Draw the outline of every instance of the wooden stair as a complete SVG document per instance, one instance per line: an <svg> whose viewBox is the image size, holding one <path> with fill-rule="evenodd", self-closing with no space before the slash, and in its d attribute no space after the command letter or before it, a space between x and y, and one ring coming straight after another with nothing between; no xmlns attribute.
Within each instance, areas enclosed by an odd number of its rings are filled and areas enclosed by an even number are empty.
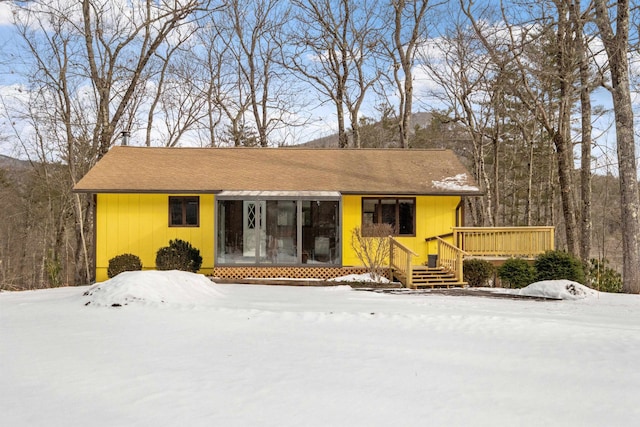
<svg viewBox="0 0 640 427"><path fill-rule="evenodd" d="M413 278L412 283L414 288L442 288L459 287L467 285L467 283L458 281L454 273L447 269L441 267L433 268L421 265L412 267L413 273ZM395 272L394 275L405 287L407 282L405 277L398 273L400 272Z"/></svg>

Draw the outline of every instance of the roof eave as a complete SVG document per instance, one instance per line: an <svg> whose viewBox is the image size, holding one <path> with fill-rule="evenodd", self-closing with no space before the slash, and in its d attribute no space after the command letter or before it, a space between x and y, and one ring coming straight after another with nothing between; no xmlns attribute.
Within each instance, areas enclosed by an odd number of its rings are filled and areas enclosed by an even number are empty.
<svg viewBox="0 0 640 427"><path fill-rule="evenodd" d="M187 189L83 189L78 189L74 188L71 192L79 194L216 194L221 192L222 190Z"/></svg>
<svg viewBox="0 0 640 427"><path fill-rule="evenodd" d="M78 189L74 188L71 192L79 194L219 194L225 190L195 189L112 189L108 188L100 189ZM364 190L360 191L354 190L325 190L328 191L335 191L345 195L362 195L366 196L385 195L412 196L485 196L484 192L480 191L454 192L431 192L401 191L375 190Z"/></svg>

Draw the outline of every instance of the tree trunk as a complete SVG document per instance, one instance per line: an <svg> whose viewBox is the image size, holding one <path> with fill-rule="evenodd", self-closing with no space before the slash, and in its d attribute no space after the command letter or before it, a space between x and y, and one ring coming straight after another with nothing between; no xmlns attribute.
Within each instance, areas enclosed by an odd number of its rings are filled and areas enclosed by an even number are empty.
<svg viewBox="0 0 640 427"><path fill-rule="evenodd" d="M584 22L580 15L580 0L575 0L572 6L572 20L574 21L576 38L576 51L579 63L580 75L581 132L582 137L581 146L581 213L580 236L580 256L583 264L589 263L592 240L592 217L591 210L592 192L591 181L592 177L591 170L591 148L592 140L591 136L592 128L591 119L592 121L590 94L591 90L589 80L589 66L586 54L586 47L583 36Z"/></svg>
<svg viewBox="0 0 640 427"><path fill-rule="evenodd" d="M572 254L577 255L577 227L575 214L576 210L572 190L572 179L571 174L573 166L573 162L568 161L569 157L567 150L567 142L559 132L556 132L553 138L554 143L556 148L558 165L558 178L559 180L562 204L563 217L565 221L567 251Z"/></svg>
<svg viewBox="0 0 640 427"><path fill-rule="evenodd" d="M424 18L429 4L429 0L417 0L413 2L407 2L403 0L392 0L392 4L394 15L393 48L397 55L397 60L394 54L395 78L400 100L399 105L399 131L400 147L409 149L409 137L413 97L413 78L412 69L414 64L415 50L420 37L424 35ZM397 74L400 67L405 76L402 84ZM407 40L403 39L403 32L406 28L410 34Z"/></svg>
<svg viewBox="0 0 640 427"><path fill-rule="evenodd" d="M635 157L634 120L630 92L628 49L629 23L629 5L628 0L619 0L616 4L616 15L615 35L611 25L609 11L605 0L596 0L596 22L608 56L611 79L611 91L614 109L621 200L623 257L623 291L633 293L640 293L640 254L638 242L640 238L639 210L640 204L638 192L637 169Z"/></svg>

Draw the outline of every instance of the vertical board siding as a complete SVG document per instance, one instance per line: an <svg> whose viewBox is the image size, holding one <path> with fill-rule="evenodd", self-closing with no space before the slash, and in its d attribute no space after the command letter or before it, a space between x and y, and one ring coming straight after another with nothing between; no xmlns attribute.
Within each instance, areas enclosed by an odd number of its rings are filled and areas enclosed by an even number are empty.
<svg viewBox="0 0 640 427"><path fill-rule="evenodd" d="M200 272L206 274L212 274L214 265L215 236L214 229L215 207L214 196L209 194L179 194L179 196L188 196L197 195L200 199L200 227L168 227L168 194L97 194L96 245L96 281L107 280L108 261L115 256L125 253L131 253L140 257L145 269L155 269L155 256L158 249L168 245L170 239L181 239L187 241L200 250L203 260L203 267ZM456 223L456 208L460 201L460 196L416 196L416 237L397 237L398 241L418 255L413 261L417 264L426 263L428 253L436 253L436 242L426 243L425 238L451 233ZM342 199L342 242L343 266L362 266L351 245L351 232L356 227L361 227L362 209L362 195L344 195ZM365 197L403 197L394 195L368 195Z"/></svg>
<svg viewBox="0 0 640 427"><path fill-rule="evenodd" d="M461 200L460 196L416 196L416 237L395 236L396 240L417 254L414 260L414 264L422 264L426 262L428 253L437 254L437 245L436 241L429 243L425 242L425 238L451 233L456 224L456 209ZM343 206L342 236L343 240L343 266L359 266L360 262L351 246L351 232L356 227L361 227L362 209L362 196L344 195L342 200ZM404 197L400 195L368 195L365 197ZM444 240L452 242L452 238L450 237Z"/></svg>
<svg viewBox="0 0 640 427"><path fill-rule="evenodd" d="M131 253L139 256L145 269L155 269L155 257L158 249L168 245L170 239L181 239L189 242L200 251L203 261L202 273L211 272L213 268L214 250L213 246L214 220L214 195L200 195L200 227L169 227L168 214L168 195L158 194L98 194L97 203L96 281L107 280L108 261L115 256L125 253Z"/></svg>

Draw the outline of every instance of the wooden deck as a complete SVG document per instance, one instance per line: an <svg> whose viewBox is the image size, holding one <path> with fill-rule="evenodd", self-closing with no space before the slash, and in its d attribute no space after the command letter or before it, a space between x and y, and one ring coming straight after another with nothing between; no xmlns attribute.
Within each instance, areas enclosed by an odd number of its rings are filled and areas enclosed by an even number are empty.
<svg viewBox="0 0 640 427"><path fill-rule="evenodd" d="M424 240L437 240L437 265L430 267L414 262L420 256L390 236L389 274L408 288L446 288L466 286L463 273L463 259L478 258L498 264L509 258L516 257L532 260L538 255L554 248L554 227L455 227L453 232L443 236L434 236ZM212 275L225 282L259 283L282 284L320 285L330 279L349 274L361 274L367 270L360 267L271 267L237 266L235 267L215 267Z"/></svg>
<svg viewBox="0 0 640 427"><path fill-rule="evenodd" d="M394 277L401 281L404 286L409 288L465 286L463 271L463 260L473 258L485 259L497 266L510 258L520 258L532 260L538 255L555 248L554 236L555 228L551 226L543 227L455 227L452 233L441 237L436 235L425 240L437 240L437 264L434 269L419 265L414 265L413 259L418 255L390 237L391 244L390 269ZM443 237L450 238L452 242L447 241Z"/></svg>
<svg viewBox="0 0 640 427"><path fill-rule="evenodd" d="M505 259L515 257L531 259L549 250L555 249L554 234L555 228L551 226L543 227L457 227L453 229L453 244L468 254L467 256L499 259Z"/></svg>

